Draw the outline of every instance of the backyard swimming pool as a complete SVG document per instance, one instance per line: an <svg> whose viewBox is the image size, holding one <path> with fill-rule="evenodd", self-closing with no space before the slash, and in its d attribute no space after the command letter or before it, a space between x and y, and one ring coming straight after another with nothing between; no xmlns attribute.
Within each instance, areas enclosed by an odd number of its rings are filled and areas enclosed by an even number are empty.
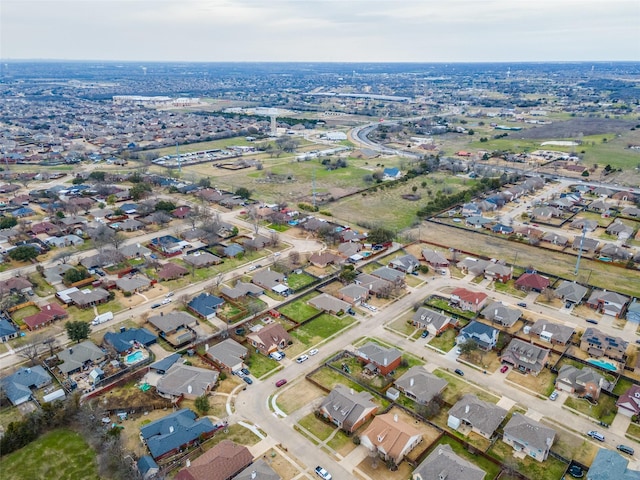
<svg viewBox="0 0 640 480"><path fill-rule="evenodd" d="M601 359L588 359L587 361L592 364L596 365L600 367L613 372L617 371L617 365L612 362Z"/></svg>
<svg viewBox="0 0 640 480"><path fill-rule="evenodd" d="M144 351L138 350L130 354L125 357L125 363L129 365L136 363L142 360L145 356L143 352Z"/></svg>

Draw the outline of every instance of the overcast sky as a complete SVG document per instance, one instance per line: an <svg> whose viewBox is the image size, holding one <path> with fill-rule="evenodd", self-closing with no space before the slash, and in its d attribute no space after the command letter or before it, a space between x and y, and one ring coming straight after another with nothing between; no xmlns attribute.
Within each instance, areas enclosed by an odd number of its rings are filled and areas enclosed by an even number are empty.
<svg viewBox="0 0 640 480"><path fill-rule="evenodd" d="M640 0L268 0L0 0L0 57L4 59L32 59L152 61L336 61L361 62L572 61L640 60Z"/></svg>

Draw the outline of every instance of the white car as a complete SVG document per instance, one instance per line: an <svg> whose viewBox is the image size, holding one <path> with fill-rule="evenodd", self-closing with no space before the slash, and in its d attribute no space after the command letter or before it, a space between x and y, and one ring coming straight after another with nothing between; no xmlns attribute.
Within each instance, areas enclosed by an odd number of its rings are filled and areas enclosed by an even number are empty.
<svg viewBox="0 0 640 480"><path fill-rule="evenodd" d="M330 473L325 469L318 465L315 469L315 473L323 479L326 480L332 480L332 477Z"/></svg>
<svg viewBox="0 0 640 480"><path fill-rule="evenodd" d="M318 353L318 349L313 349L308 352L308 355L312 356L317 354Z"/></svg>
<svg viewBox="0 0 640 480"><path fill-rule="evenodd" d="M168 304L172 302L172 299L170 298L166 298L161 301L162 306L163 305L164 305Z"/></svg>
<svg viewBox="0 0 640 480"><path fill-rule="evenodd" d="M296 359L297 364L298 363L302 363L307 360L308 360L309 357L306 355L302 355Z"/></svg>

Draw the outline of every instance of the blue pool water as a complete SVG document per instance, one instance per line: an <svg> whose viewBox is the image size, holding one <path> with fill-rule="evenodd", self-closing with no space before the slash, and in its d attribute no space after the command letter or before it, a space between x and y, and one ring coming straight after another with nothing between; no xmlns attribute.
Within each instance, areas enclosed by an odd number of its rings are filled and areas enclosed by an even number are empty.
<svg viewBox="0 0 640 480"><path fill-rule="evenodd" d="M613 364L604 360L598 359L587 359L588 362L593 364L610 371L617 371L617 367Z"/></svg>
<svg viewBox="0 0 640 480"><path fill-rule="evenodd" d="M371 255L371 252L365 251L366 252L362 252L362 256L365 257L367 257Z"/></svg>
<svg viewBox="0 0 640 480"><path fill-rule="evenodd" d="M125 357L125 363L130 364L132 364L138 362L142 360L144 356L143 352L140 350L138 350L130 354Z"/></svg>

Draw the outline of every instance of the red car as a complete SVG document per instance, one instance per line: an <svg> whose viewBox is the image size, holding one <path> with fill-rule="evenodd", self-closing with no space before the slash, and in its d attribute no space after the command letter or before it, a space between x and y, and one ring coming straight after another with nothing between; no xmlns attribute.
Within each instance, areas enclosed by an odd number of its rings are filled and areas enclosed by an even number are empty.
<svg viewBox="0 0 640 480"><path fill-rule="evenodd" d="M509 366L505 365L500 368L500 372L503 373L507 372L508 368L508 367Z"/></svg>
<svg viewBox="0 0 640 480"><path fill-rule="evenodd" d="M286 379L283 379L279 380L275 383L276 387L280 387L287 383L287 381Z"/></svg>

